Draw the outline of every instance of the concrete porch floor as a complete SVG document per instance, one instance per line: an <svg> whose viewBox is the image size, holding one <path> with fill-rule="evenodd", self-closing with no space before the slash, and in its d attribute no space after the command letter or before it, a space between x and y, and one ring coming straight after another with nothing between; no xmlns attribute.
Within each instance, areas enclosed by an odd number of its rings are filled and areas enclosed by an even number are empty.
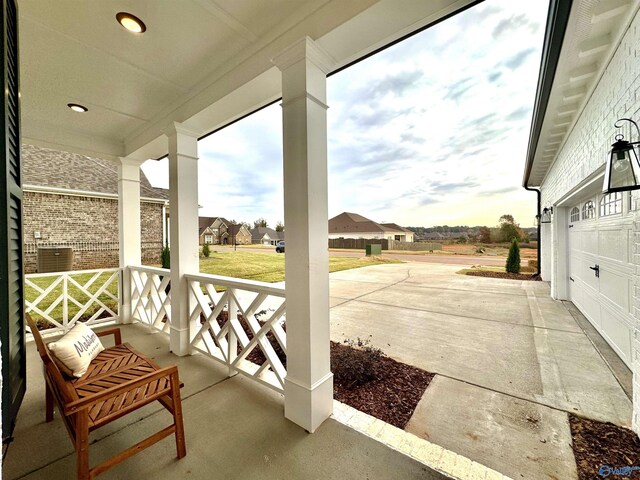
<svg viewBox="0 0 640 480"><path fill-rule="evenodd" d="M176 459L174 439L170 437L132 457L99 477L106 479L174 479L183 478L206 479L338 479L353 478L386 479L392 478L435 479L448 478L417 461L333 419L327 420L314 434L310 434L284 418L283 396L240 376L226 378L224 368L214 361L200 355L177 357L168 352L168 336L149 332L146 327L138 325L122 325L123 339L142 352L151 356L161 365L177 364L184 386L182 394L188 456L181 460ZM39 358L31 341L28 345L28 388L14 433L14 441L9 445L2 469L2 479L66 479L75 477L75 457L70 439L57 413L53 423L44 423L44 385ZM171 416L163 409L150 405L90 434L90 457L92 466L169 424Z"/></svg>

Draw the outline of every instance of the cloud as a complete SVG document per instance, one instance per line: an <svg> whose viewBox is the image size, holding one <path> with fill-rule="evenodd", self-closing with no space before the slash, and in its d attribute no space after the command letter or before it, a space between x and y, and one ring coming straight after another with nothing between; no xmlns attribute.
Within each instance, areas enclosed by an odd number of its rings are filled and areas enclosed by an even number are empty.
<svg viewBox="0 0 640 480"><path fill-rule="evenodd" d="M476 85L472 78L468 77L460 81L446 87L446 91L445 98L455 101L458 101L462 97L472 88Z"/></svg>
<svg viewBox="0 0 640 480"><path fill-rule="evenodd" d="M512 56L503 62L502 64L509 68L509 69L514 70L520 67L525 62L528 57L537 50L533 48L528 48L521 51Z"/></svg>
<svg viewBox="0 0 640 480"><path fill-rule="evenodd" d="M437 181L430 184L429 187L430 190L435 193L446 194L469 189L480 185L474 181L452 182L441 182Z"/></svg>
<svg viewBox="0 0 640 480"><path fill-rule="evenodd" d="M497 71L499 72L494 72L488 75L487 78L489 82L493 83L497 81L502 75L502 72L501 72Z"/></svg>
<svg viewBox="0 0 640 480"><path fill-rule="evenodd" d="M506 119L512 121L518 121L527 118L531 115L532 111L531 107L527 106L523 106L513 111L507 115Z"/></svg>
<svg viewBox="0 0 640 480"><path fill-rule="evenodd" d="M516 31L520 29L529 25L530 23L528 19L524 14L519 14L521 15L516 15L500 20L493 30L492 35L495 40L499 39L505 35L506 33Z"/></svg>

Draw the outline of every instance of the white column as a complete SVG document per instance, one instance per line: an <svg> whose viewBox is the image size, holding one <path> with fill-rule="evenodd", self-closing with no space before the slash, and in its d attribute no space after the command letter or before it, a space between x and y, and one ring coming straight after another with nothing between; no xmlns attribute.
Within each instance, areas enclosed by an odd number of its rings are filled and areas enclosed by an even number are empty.
<svg viewBox="0 0 640 480"><path fill-rule="evenodd" d="M131 323L131 296L130 277L127 267L133 265L141 265L141 230L140 207L140 166L142 161L129 158L120 158L118 165L118 214L119 236L119 265L122 270L122 292L119 309L119 323Z"/></svg>
<svg viewBox="0 0 640 480"><path fill-rule="evenodd" d="M327 248L328 230L326 91L326 75L333 61L308 37L292 45L273 61L282 72L283 108L284 186L284 203L287 247L285 264L287 327L287 376L285 380L285 416L311 433L332 413L333 397L333 376L330 370L330 357L328 252Z"/></svg>
<svg viewBox="0 0 640 480"><path fill-rule="evenodd" d="M189 316L188 307L188 286L184 274L199 273L198 229L198 203L197 134L188 130L178 123L173 123L166 132L169 146L170 224L171 292L171 312L170 349L174 354L182 356L190 354Z"/></svg>

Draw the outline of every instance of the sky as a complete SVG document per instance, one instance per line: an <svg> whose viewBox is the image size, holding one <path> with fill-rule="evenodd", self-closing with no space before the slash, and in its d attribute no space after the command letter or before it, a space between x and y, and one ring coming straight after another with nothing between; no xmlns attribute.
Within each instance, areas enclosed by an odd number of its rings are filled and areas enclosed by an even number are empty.
<svg viewBox="0 0 640 480"><path fill-rule="evenodd" d="M531 226L536 212L536 196L521 186L548 6L548 1L488 0L330 77L327 81L328 127L329 218L346 211L357 213L378 222L393 222L404 226L467 225L496 225L501 214L511 213L522 226ZM281 108L278 102L198 142L200 216L218 216L250 223L263 216L273 228L283 217L283 193ZM146 162L142 167L153 186L168 188L168 165L166 160Z"/></svg>

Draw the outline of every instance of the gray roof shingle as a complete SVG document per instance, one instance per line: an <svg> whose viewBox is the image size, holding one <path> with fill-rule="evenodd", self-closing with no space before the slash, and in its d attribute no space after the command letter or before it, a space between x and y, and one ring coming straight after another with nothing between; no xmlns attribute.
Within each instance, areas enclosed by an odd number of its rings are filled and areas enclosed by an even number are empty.
<svg viewBox="0 0 640 480"><path fill-rule="evenodd" d="M117 169L115 164L106 160L63 151L23 144L21 151L23 179L24 186L56 188L70 190L90 192L101 194L118 194ZM168 190L151 186L142 169L140 175L140 197L164 200L168 200L169 196Z"/></svg>

